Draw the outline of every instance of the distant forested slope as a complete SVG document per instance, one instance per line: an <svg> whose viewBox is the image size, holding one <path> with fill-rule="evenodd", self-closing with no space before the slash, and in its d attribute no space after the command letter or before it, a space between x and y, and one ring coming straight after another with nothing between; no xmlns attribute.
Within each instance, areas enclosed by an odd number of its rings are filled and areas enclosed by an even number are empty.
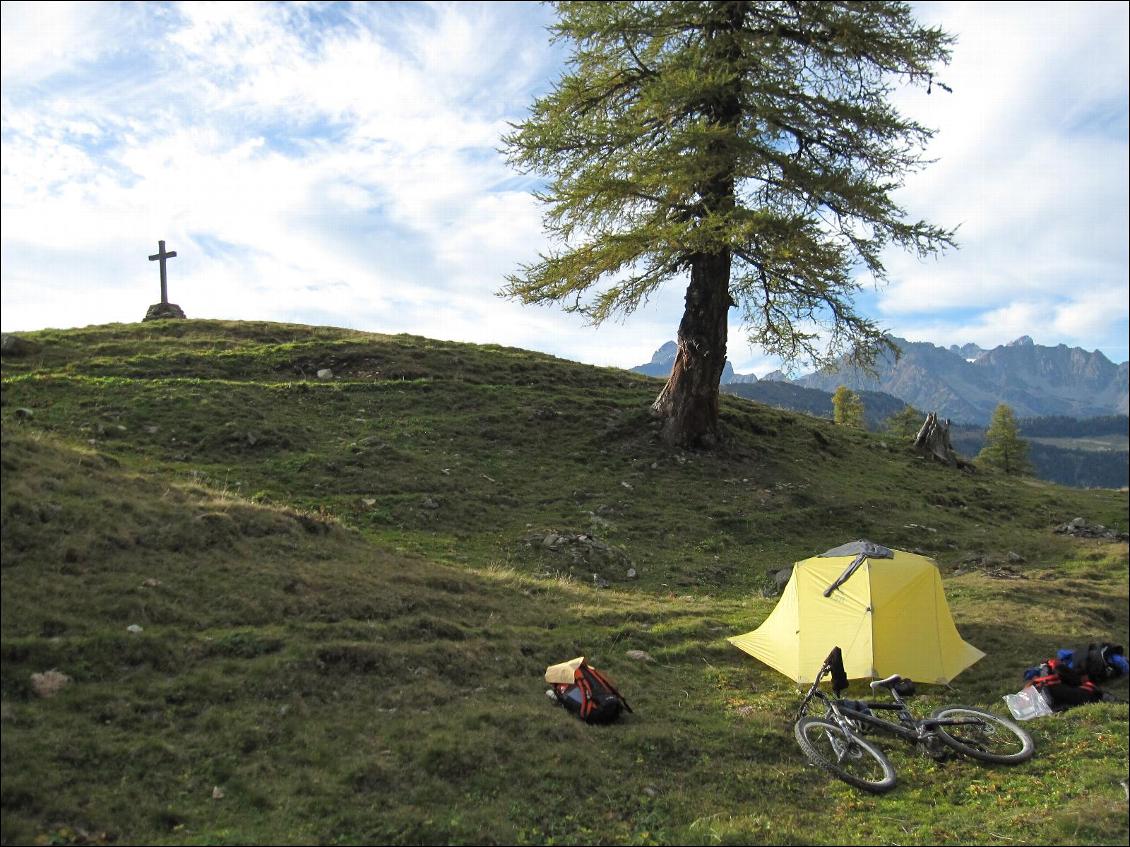
<svg viewBox="0 0 1130 847"><path fill-rule="evenodd" d="M1028 441L1030 458L1039 478L1077 487L1121 488L1130 484L1130 451L1125 446L1130 419L1123 414L1079 419L1064 416L1053 416L1022 419L1019 423L1021 436ZM951 434L955 449L964 455L975 456L984 444L984 428L962 426L954 428ZM1082 439L1095 439L1094 444L1085 444Z"/></svg>

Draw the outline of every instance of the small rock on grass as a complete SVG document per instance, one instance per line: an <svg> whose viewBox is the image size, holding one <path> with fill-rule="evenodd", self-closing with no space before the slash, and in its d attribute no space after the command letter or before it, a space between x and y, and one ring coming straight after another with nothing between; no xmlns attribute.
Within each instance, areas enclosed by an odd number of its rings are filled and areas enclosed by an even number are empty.
<svg viewBox="0 0 1130 847"><path fill-rule="evenodd" d="M41 673L31 674L31 686L34 693L38 696L44 698L53 697L73 680L69 676L54 669Z"/></svg>
<svg viewBox="0 0 1130 847"><path fill-rule="evenodd" d="M29 340L21 337L5 333L0 338L0 352L4 355L22 356L38 352L40 345L35 342Z"/></svg>

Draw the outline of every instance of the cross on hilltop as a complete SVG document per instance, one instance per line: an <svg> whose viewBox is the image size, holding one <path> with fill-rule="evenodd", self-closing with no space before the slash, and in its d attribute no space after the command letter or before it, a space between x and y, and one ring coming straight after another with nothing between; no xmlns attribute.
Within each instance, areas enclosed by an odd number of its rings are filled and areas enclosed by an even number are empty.
<svg viewBox="0 0 1130 847"><path fill-rule="evenodd" d="M168 302L167 289L167 271L166 264L167 260L177 256L176 251L166 251L164 239L158 241L159 248L157 253L148 257L150 261L159 261L160 272L161 298L160 303L150 306L143 321L173 318L185 319L185 315L179 306Z"/></svg>
<svg viewBox="0 0 1130 847"><path fill-rule="evenodd" d="M157 254L148 256L150 261L159 260L160 266L161 304L168 304L167 293L167 279L166 260L178 256L175 251L165 252L165 240L159 240L159 249Z"/></svg>

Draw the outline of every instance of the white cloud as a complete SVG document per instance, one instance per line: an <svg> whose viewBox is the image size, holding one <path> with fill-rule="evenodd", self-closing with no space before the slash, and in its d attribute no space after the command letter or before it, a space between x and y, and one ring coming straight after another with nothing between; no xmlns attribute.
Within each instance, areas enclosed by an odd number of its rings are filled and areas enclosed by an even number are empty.
<svg viewBox="0 0 1130 847"><path fill-rule="evenodd" d="M940 75L955 91L899 95L904 109L940 131L927 152L939 160L909 180L900 197L911 213L948 226L958 225L959 250L925 262L898 253L887 257L893 283L880 294L877 306L885 324L906 337L937 332L936 343L974 341L991 347L1026 333L1041 343L1107 347L1115 358L1126 359L1127 199L1127 7L1123 4L1028 4L1020 15L1010 3L930 3L917 6L923 17L959 35L951 67Z"/></svg>
<svg viewBox="0 0 1130 847"><path fill-rule="evenodd" d="M675 280L629 320L594 329L555 308L524 307L494 296L507 275L544 248L539 206L496 151L502 132L559 73L562 50L547 44L548 11L530 4L228 4L3 4L3 316L5 329L137 320L156 296L156 270L145 258L162 238L179 254L170 265L170 295L192 316L321 321L374 330L531 347L590 362L626 366L646 362L658 345L674 336L682 309L682 286ZM962 251L922 264L897 254L888 258L893 283L876 302L881 319L898 335L937 330L936 342L978 340L990 345L1027 332L1043 344L1069 339L1089 348L1126 332L1126 10L1115 6L1012 7L1006 4L929 4L923 9L963 36L947 79L955 94L899 95L941 132L929 152L942 160L908 182L902 198L910 212L944 224L961 223ZM764 373L776 364L748 346L734 324L729 348L739 371Z"/></svg>
<svg viewBox="0 0 1130 847"><path fill-rule="evenodd" d="M499 120L463 112L458 103L444 103L431 82L442 52L411 62L384 45L373 30L344 27L317 43L306 43L288 28L293 7L234 4L190 4L169 40L184 51L164 79L177 107L163 107L160 122L145 123L143 103L123 110L121 91L95 91L93 101L81 105L62 91L48 101L4 110L4 235L10 257L57 247L61 230L67 232L68 248L93 250L132 234L139 250L150 250L159 236L182 248L171 269L173 290L190 314L246 316L301 311L303 301L325 314L369 314L399 329L427 330L446 289L476 284L490 303L518 240L541 237L534 227L490 227L490 215L509 214L530 202L526 195L489 193L494 184L511 176L490 149L499 136ZM111 303L89 304L83 295L40 303L13 290L39 276L10 274L5 261L4 319L76 322L103 317ZM335 140L299 137L289 156L272 148L265 135L281 123L287 132L300 122L337 122ZM439 7L441 30L467 43L452 79L465 87L471 44L485 40L453 7ZM73 128L79 121L96 130L109 114L116 131L109 147L93 155ZM185 250L198 236L228 242L236 255L202 257ZM136 288L147 288L152 269L123 255ZM372 245L391 246L381 229L396 230L398 251L377 254ZM423 280L406 278L403 270L432 270ZM482 255L491 256L489 278L482 271ZM87 289L104 288L106 280L88 280ZM408 311L389 310L393 295ZM354 239L343 239L337 229L353 230Z"/></svg>
<svg viewBox="0 0 1130 847"><path fill-rule="evenodd" d="M16 78L25 83L35 83L57 74L70 71L116 47L124 30L128 29L128 20L115 5L100 3L66 2L55 0L55 2L3 2L0 11L0 79Z"/></svg>

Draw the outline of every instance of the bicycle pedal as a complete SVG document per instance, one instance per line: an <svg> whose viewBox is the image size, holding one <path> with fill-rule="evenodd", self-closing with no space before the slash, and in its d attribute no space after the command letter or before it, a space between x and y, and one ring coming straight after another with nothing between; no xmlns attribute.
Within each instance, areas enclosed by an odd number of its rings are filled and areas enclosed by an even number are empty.
<svg viewBox="0 0 1130 847"><path fill-rule="evenodd" d="M918 745L922 755L928 756L939 762L943 762L952 758L952 751L935 741L928 741Z"/></svg>

